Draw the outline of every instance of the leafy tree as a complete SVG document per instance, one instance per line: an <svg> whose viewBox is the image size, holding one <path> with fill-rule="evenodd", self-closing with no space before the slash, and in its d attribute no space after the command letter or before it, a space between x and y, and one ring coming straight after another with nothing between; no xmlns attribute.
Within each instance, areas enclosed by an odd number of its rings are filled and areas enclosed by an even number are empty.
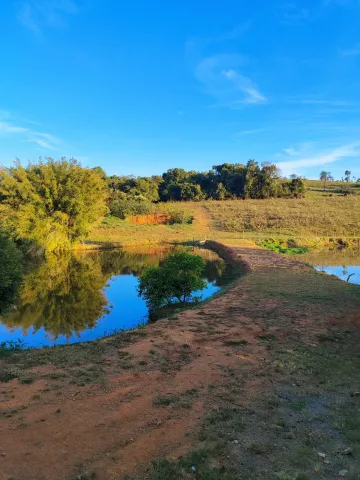
<svg viewBox="0 0 360 480"><path fill-rule="evenodd" d="M108 178L108 185L112 194L112 200L121 197L131 199L137 198L153 202L157 202L159 199L159 183L157 177L141 177L127 176L119 177L115 175Z"/></svg>
<svg viewBox="0 0 360 480"><path fill-rule="evenodd" d="M196 291L202 290L206 287L206 283L201 277L204 271L205 263L201 256L189 254L188 252L175 252L167 257L161 266L157 267L151 267L140 277L139 282L138 292L146 301L150 312L172 303L175 299L179 302L185 302L192 299L192 294Z"/></svg>
<svg viewBox="0 0 360 480"><path fill-rule="evenodd" d="M346 182L350 182L351 180L351 172L350 170L346 170L345 173L345 180Z"/></svg>
<svg viewBox="0 0 360 480"><path fill-rule="evenodd" d="M127 216L138 215L145 215L150 213L154 210L154 205L150 201L139 198L132 198L128 199L124 198L118 198L110 202L109 208L112 215L121 219L125 219Z"/></svg>
<svg viewBox="0 0 360 480"><path fill-rule="evenodd" d="M181 191L181 186L188 182L193 172L187 172L183 169L177 168L173 168L175 169L170 169L162 175L163 181L159 187L159 191L161 200L166 201L178 201L182 200Z"/></svg>
<svg viewBox="0 0 360 480"><path fill-rule="evenodd" d="M302 196L306 193L306 188L305 183L303 179L299 177L292 179L289 185L289 187L290 191L293 196Z"/></svg>
<svg viewBox="0 0 360 480"><path fill-rule="evenodd" d="M40 161L36 164L30 163L25 169L18 161L12 168L0 168L0 201L1 213L5 223L16 238L32 240L50 251L69 249L72 244L87 235L90 228L97 219L105 214L107 210L105 202L108 196L107 185L96 170L84 168L74 159L61 158L57 161L49 158L44 162Z"/></svg>
<svg viewBox="0 0 360 480"><path fill-rule="evenodd" d="M326 185L329 179L330 176L331 178L331 174L330 172L322 171L320 174L320 179L323 183L324 188L324 192L326 189Z"/></svg>
<svg viewBox="0 0 360 480"><path fill-rule="evenodd" d="M97 258L90 255L75 257L69 251L60 255L48 254L45 262L25 276L19 292L19 301L16 309L12 310L3 318L3 322L10 327L21 327L25 332L32 327L35 332L42 328L55 339L60 335L64 335L69 338L74 334L96 326L98 319L106 313L107 300L103 289L111 275L103 272Z"/></svg>
<svg viewBox="0 0 360 480"><path fill-rule="evenodd" d="M91 169L98 174L104 181L105 179L106 181L107 177L106 173L102 167L98 166L94 167Z"/></svg>
<svg viewBox="0 0 360 480"><path fill-rule="evenodd" d="M247 198L261 198L261 192L259 186L259 181L258 183L259 177L260 169L257 162L254 160L249 160L246 166L246 171L245 196Z"/></svg>
<svg viewBox="0 0 360 480"><path fill-rule="evenodd" d="M20 251L16 246L5 234L0 232L0 314L8 308L16 295L18 289L21 281L23 269L23 259Z"/></svg>
<svg viewBox="0 0 360 480"><path fill-rule="evenodd" d="M228 193L226 189L222 183L220 183L222 182L218 183L215 193L213 197L214 198L217 200L223 200L227 198Z"/></svg>
<svg viewBox="0 0 360 480"><path fill-rule="evenodd" d="M186 201L199 201L203 199L204 195L201 189L200 185L186 182L181 185L180 190L180 194L181 200Z"/></svg>
<svg viewBox="0 0 360 480"><path fill-rule="evenodd" d="M268 162L262 163L262 168L258 174L259 180L258 179L259 190L259 194L261 198L265 198L276 197L279 193L279 183L278 181L280 177L280 170L274 165Z"/></svg>

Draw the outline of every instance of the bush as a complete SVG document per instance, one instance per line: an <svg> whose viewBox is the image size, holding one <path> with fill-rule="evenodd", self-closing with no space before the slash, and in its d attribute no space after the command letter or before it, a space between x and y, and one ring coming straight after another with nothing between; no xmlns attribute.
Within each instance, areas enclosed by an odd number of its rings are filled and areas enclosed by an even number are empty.
<svg viewBox="0 0 360 480"><path fill-rule="evenodd" d="M167 213L168 213L170 220L169 218L169 223L172 224L191 224L193 219L191 215L190 215L183 209L173 208L169 208Z"/></svg>
<svg viewBox="0 0 360 480"><path fill-rule="evenodd" d="M110 211L111 215L119 218L124 219L129 216L142 215L146 215L153 212L154 206L150 201L137 199L114 199L110 204Z"/></svg>
<svg viewBox="0 0 360 480"><path fill-rule="evenodd" d="M146 270L139 280L139 284L138 291L140 296L144 297L150 311L163 307L176 301L181 303L193 300L192 296L195 291L203 290L206 286L206 282L201 277L205 267L205 262L200 256L190 254L187 252L175 252L167 257L161 266L157 267L152 267Z"/></svg>

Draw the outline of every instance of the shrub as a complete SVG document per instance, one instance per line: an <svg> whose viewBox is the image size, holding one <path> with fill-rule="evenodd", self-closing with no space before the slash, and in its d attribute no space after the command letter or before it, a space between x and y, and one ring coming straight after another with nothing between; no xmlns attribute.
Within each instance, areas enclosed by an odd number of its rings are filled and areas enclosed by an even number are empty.
<svg viewBox="0 0 360 480"><path fill-rule="evenodd" d="M167 257L161 266L157 267L152 267L146 270L139 280L138 292L146 301L150 311L163 307L176 301L181 302L191 301L193 293L196 291L203 290L206 286L206 282L201 277L205 267L205 262L200 256L190 254L187 252L175 252Z"/></svg>
<svg viewBox="0 0 360 480"><path fill-rule="evenodd" d="M186 210L177 208L170 208L167 212L170 218L169 223L172 224L191 224L192 222L192 216L187 213Z"/></svg>
<svg viewBox="0 0 360 480"><path fill-rule="evenodd" d="M135 199L114 199L110 204L110 211L111 215L119 218L124 219L128 216L143 215L149 214L154 211L154 206L151 202L147 200Z"/></svg>

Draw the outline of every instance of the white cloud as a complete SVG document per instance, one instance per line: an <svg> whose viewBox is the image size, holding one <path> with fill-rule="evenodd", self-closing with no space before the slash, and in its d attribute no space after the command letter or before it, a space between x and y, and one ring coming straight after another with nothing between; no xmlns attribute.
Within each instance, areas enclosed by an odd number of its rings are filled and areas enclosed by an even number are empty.
<svg viewBox="0 0 360 480"><path fill-rule="evenodd" d="M43 27L61 27L66 25L66 15L75 14L79 12L79 6L72 0L28 0L20 3L18 13L18 19L24 26L38 35L41 35Z"/></svg>
<svg viewBox="0 0 360 480"><path fill-rule="evenodd" d="M346 56L356 56L360 55L360 43L357 43L355 46L349 49L344 49L340 51L341 55Z"/></svg>
<svg viewBox="0 0 360 480"><path fill-rule="evenodd" d="M36 131L30 128L14 124L14 123L4 119L4 116L0 116L0 136L16 136L22 140L31 143L35 143L41 148L54 150L61 143L59 139L54 136L47 133Z"/></svg>
<svg viewBox="0 0 360 480"><path fill-rule="evenodd" d="M305 157L301 157L301 152L295 153L300 157L292 160L277 162L277 166L287 175L296 171L301 174L301 170L304 169L314 167L320 167L329 164L335 163L335 162L344 158L353 157L359 155L360 151L360 142L350 144L341 146L329 151L330 150L324 151L324 150L315 152L311 155Z"/></svg>
<svg viewBox="0 0 360 480"><path fill-rule="evenodd" d="M205 58L198 63L195 73L196 78L203 84L205 93L217 99L219 103L218 106L226 106L234 109L241 108L246 104L266 103L267 99L261 92L252 80L240 73L238 69L243 68L244 60L240 55L228 54L220 54Z"/></svg>
<svg viewBox="0 0 360 480"><path fill-rule="evenodd" d="M281 151L286 154L291 156L295 156L295 155L299 154L299 151L293 148L286 148Z"/></svg>
<svg viewBox="0 0 360 480"><path fill-rule="evenodd" d="M10 123L2 121L0 121L0 135L3 134L19 133L23 133L27 131L27 129L26 128L13 125Z"/></svg>

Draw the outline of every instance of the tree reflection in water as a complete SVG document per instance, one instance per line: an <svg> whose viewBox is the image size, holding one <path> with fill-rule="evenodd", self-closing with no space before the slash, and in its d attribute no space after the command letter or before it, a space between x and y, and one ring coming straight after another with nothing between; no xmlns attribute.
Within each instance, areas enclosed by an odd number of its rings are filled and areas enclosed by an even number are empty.
<svg viewBox="0 0 360 480"><path fill-rule="evenodd" d="M112 276L127 275L140 276L148 266L158 265L169 252L169 249L152 249L152 253L144 250L137 251L133 249L129 251L116 250L95 252L71 253L59 256L49 255L45 262L29 273L24 277L18 296L17 307L1 318L2 323L10 329L22 328L24 336L32 328L34 333L42 328L52 337L54 342L61 334L68 339L74 335L79 336L81 332L95 327L99 319L109 312L109 307L104 288ZM225 269L224 263L212 252L202 251L201 255L207 260L205 273L204 277L211 283L216 282L220 279Z"/></svg>

